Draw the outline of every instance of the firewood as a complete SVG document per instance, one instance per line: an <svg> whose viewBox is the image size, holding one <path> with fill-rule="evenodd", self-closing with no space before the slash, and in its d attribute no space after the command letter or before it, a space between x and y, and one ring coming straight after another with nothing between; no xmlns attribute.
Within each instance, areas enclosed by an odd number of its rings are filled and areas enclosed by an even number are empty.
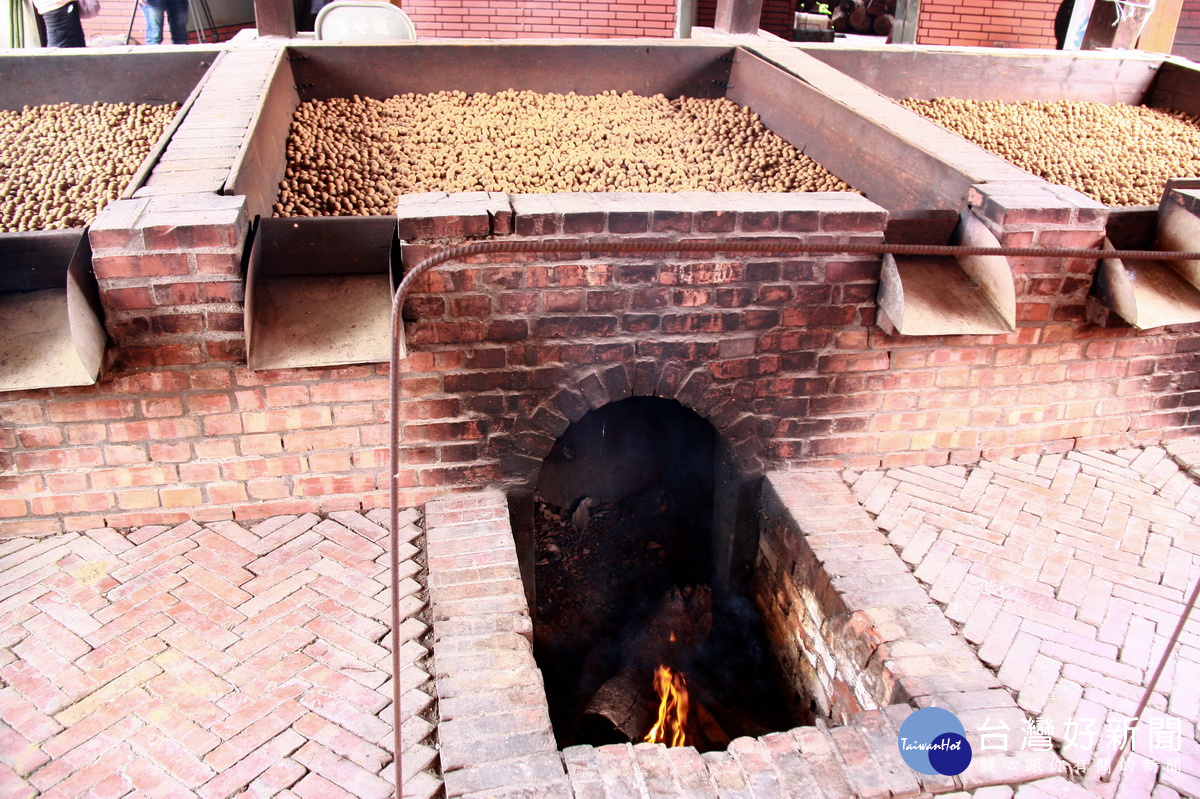
<svg viewBox="0 0 1200 799"><path fill-rule="evenodd" d="M658 703L652 680L653 670L660 665L682 662L704 643L712 629L711 590L706 585L681 589L674 587L665 594L640 630L629 639L622 649L620 669L595 692L585 706L579 724L598 740L639 741L653 723Z"/></svg>
<svg viewBox="0 0 1200 799"><path fill-rule="evenodd" d="M723 749L727 747L731 739L720 724L697 697L693 696L691 700L690 706L699 736L705 745L704 749Z"/></svg>
<svg viewBox="0 0 1200 799"><path fill-rule="evenodd" d="M626 649L626 662L635 662L643 671L652 672L657 665L677 662L683 653L692 651L702 645L712 630L711 591L706 585L682 589L673 587L661 598L657 607Z"/></svg>
<svg viewBox="0 0 1200 799"><path fill-rule="evenodd" d="M601 742L639 742L653 724L656 716L658 699L651 680L641 671L624 665L619 671L598 689L585 708L579 722L580 732L590 740Z"/></svg>
<svg viewBox="0 0 1200 799"><path fill-rule="evenodd" d="M894 17L888 13L874 18L873 29L876 34L883 36L889 36L894 28Z"/></svg>
<svg viewBox="0 0 1200 799"><path fill-rule="evenodd" d="M873 23L873 19L867 11L865 6L859 5L849 14L849 23L851 28L856 32L863 33L872 30Z"/></svg>
<svg viewBox="0 0 1200 799"><path fill-rule="evenodd" d="M743 736L760 737L773 731L738 709L727 706L718 700L694 677L689 683L689 690L694 698L705 706L708 711L717 719L725 730L730 730L732 734L739 737Z"/></svg>
<svg viewBox="0 0 1200 799"><path fill-rule="evenodd" d="M595 500L590 497L584 497L579 503L572 515L572 523L576 531L581 534L586 530L590 517L590 509L595 505Z"/></svg>

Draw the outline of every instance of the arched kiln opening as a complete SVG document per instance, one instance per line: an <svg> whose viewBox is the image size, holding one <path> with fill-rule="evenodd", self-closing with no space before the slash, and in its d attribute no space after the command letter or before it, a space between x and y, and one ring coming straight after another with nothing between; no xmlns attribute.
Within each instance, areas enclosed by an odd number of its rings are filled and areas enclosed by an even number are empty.
<svg viewBox="0 0 1200 799"><path fill-rule="evenodd" d="M654 397L633 397L591 411L564 431L542 464L532 504L514 502L518 547L524 551L526 588L534 614L535 655L544 676L556 737L560 746L643 741L658 721L662 692L669 683L688 691L688 716L666 725L701 750L723 749L731 738L787 729L812 719L793 717L784 698L748 586L756 546L758 479L742 476L713 425L676 401Z"/></svg>

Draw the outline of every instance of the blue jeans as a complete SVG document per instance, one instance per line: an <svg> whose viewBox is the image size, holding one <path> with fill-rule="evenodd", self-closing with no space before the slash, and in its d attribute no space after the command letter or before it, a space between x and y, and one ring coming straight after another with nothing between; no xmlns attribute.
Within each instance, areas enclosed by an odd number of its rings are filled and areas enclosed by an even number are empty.
<svg viewBox="0 0 1200 799"><path fill-rule="evenodd" d="M169 24L172 44L188 44L188 0L143 0L142 5L146 27L146 44L161 44L163 37L163 20L165 11Z"/></svg>

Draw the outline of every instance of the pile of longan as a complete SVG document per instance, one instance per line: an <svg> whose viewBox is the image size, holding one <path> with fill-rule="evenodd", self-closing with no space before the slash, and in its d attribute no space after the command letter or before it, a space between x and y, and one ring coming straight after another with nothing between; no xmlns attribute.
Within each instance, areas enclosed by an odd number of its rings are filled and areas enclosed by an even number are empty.
<svg viewBox="0 0 1200 799"><path fill-rule="evenodd" d="M1050 182L1071 187L1108 206L1158 205L1167 178L1200 176L1200 118L1185 113L1134 106L1075 101L1023 102L976 101L948 98L928 100L904 99L901 104L1018 166Z"/></svg>
<svg viewBox="0 0 1200 799"><path fill-rule="evenodd" d="M0 111L0 233L79 227L90 223L102 207L119 197L177 111L179 106L124 103L94 103L87 105L63 103L25 107L20 111Z"/></svg>
<svg viewBox="0 0 1200 799"><path fill-rule="evenodd" d="M490 95L447 91L434 94L404 94L383 101L358 97L303 102L295 112L287 145L287 169L274 210L277 216L375 215L394 214L397 194L428 192L492 191L515 193L638 191L643 192L717 191L782 192L809 191L848 191L852 189L764 126L756 114L730 101L609 93L592 96L511 91Z"/></svg>

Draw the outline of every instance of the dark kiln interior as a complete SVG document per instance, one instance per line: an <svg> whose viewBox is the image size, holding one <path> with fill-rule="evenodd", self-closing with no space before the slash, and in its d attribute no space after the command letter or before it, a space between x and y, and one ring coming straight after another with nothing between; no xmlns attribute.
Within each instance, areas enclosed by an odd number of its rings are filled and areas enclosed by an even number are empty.
<svg viewBox="0 0 1200 799"><path fill-rule="evenodd" d="M673 400L635 396L589 412L562 435L543 464L533 510L535 653L544 677L558 745L640 742L654 720L658 704L651 673L663 663L685 674L692 707L691 743L702 749L720 749L732 738L786 729L809 720L793 718L784 702L758 614L746 594L740 544L738 504L745 484L723 455L718 435L708 422Z"/></svg>

